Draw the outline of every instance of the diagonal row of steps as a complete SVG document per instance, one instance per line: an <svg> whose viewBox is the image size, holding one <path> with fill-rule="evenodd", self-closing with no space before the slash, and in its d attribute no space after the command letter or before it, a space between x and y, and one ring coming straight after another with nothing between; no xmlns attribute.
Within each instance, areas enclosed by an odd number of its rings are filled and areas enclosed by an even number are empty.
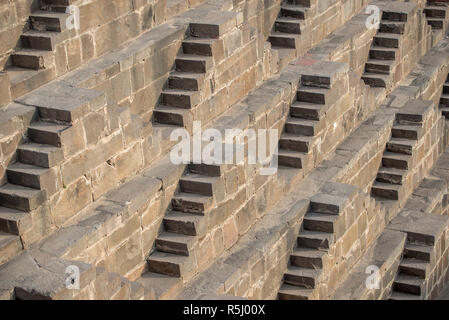
<svg viewBox="0 0 449 320"><path fill-rule="evenodd" d="M56 67L55 58L56 46L60 43L74 36L76 31L72 28L68 28L67 20L71 14L65 12L67 8L73 1L46 0L41 2L40 10L33 12L29 18L29 22L21 36L18 47L11 56L11 65L5 69L9 76L11 83L12 98L16 98L43 85L56 77Z"/></svg>
<svg viewBox="0 0 449 320"><path fill-rule="evenodd" d="M329 84L326 88L319 84L323 77L317 76L305 85L301 85L297 91L297 99L290 107L289 117L287 119L279 142L278 161L279 165L284 166L298 168L306 168L308 162L313 160L312 148L321 142L317 136L331 123L336 119L329 119L329 114L335 114L332 109L339 98L339 91L337 87L330 83L330 78L327 77Z"/></svg>
<svg viewBox="0 0 449 320"><path fill-rule="evenodd" d="M426 5L424 9L424 13L426 17L427 23L431 26L433 30L445 30L447 26L448 8L447 3L439 2L427 1Z"/></svg>
<svg viewBox="0 0 449 320"><path fill-rule="evenodd" d="M0 229L1 237L10 241L0 241L0 252L4 253L8 245L11 249L11 241L16 241L23 230L29 227L29 218L30 212L40 207L43 203L47 201L48 197L60 190L62 186L57 167L62 162L64 157L61 147L62 142L70 143L70 136L66 138L65 133L70 126L56 124L39 121L30 125L28 129L28 136L31 141L20 146L17 150L17 162L10 165L6 171L8 182L0 187Z"/></svg>
<svg viewBox="0 0 449 320"><path fill-rule="evenodd" d="M186 127L192 122L192 117L191 110L195 108L201 101L201 90L205 87L206 75L214 67L214 59L221 55L218 53L223 51L223 41L217 38L210 38L210 34L202 34L200 29L189 37L183 40L181 53L176 57L174 69L170 74L164 89L161 95L159 104L154 111L154 119L156 123Z"/></svg>
<svg viewBox="0 0 449 320"><path fill-rule="evenodd" d="M384 12L380 22L378 31L374 37L369 53L369 57L365 65L365 71L361 78L368 85L374 87L383 87L388 88L391 84L393 80L393 72L400 57L399 49L401 46L401 40L405 33L406 35L410 28L410 22L408 22L408 15L404 12Z"/></svg>
<svg viewBox="0 0 449 320"><path fill-rule="evenodd" d="M288 0L284 3L281 6L279 14L275 21L273 29L268 39L271 44L273 49L279 52L280 67L296 56L296 51L299 47L299 42L304 31L304 21L310 17L311 13L311 6L314 5L311 0Z"/></svg>
<svg viewBox="0 0 449 320"><path fill-rule="evenodd" d="M163 220L164 231L156 238L155 245L155 250L147 259L150 272L161 274L173 277L185 278L193 275L197 268L196 244L198 239L202 238L206 233L208 229L208 222L207 216L214 203L222 200L224 189L223 180L220 179L220 171L212 170L207 165L193 164L188 166L188 172L179 180L179 190L172 199L171 207L167 212Z"/></svg>
<svg viewBox="0 0 449 320"><path fill-rule="evenodd" d="M410 176L417 148L420 144L425 133L424 122L430 109L433 107L431 101L420 101L416 100L411 102L396 114L396 119L391 131L391 139L387 142L386 149L382 158L382 165L372 186L371 190L371 194L376 197L398 201L403 201L405 194L405 186Z"/></svg>
<svg viewBox="0 0 449 320"><path fill-rule="evenodd" d="M423 299L426 281L425 280L430 270L430 264L433 259L433 246L427 243L413 243L409 241L406 245L403 258L399 266L399 272L394 281L392 292L389 298L391 300L418 300Z"/></svg>
<svg viewBox="0 0 449 320"><path fill-rule="evenodd" d="M322 201L311 199L309 210L304 217L302 229L300 231L297 240L297 245L290 257L290 262L287 271L284 275L284 280L277 297L281 300L308 300L312 296L314 291L317 287L324 272L324 268L329 265L329 259L328 252L332 246L342 236L345 231L345 217L343 213L344 202L342 198L334 197L329 197L335 201L329 202L325 201L327 197L323 197ZM341 201L337 206L335 200Z"/></svg>
<svg viewBox="0 0 449 320"><path fill-rule="evenodd" d="M442 112L443 116L447 119L449 119L449 74L448 76L445 83L444 82L442 92L440 97L439 108Z"/></svg>

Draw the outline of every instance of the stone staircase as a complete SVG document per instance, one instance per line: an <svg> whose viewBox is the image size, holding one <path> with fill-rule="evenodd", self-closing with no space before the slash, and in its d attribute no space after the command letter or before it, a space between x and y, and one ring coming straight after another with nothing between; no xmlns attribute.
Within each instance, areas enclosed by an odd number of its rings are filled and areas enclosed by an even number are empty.
<svg viewBox="0 0 449 320"><path fill-rule="evenodd" d="M297 56L297 52L300 48L301 35L303 34L307 28L307 23L306 21L313 12L312 7L316 7L316 1L306 0L287 0L281 4L279 15L275 21L273 29L268 39L271 44L273 49L279 52L280 69Z"/></svg>
<svg viewBox="0 0 449 320"><path fill-rule="evenodd" d="M64 85L47 85L41 89L45 92L56 92L53 99L40 101L36 95L27 95L18 100L26 104L35 105L37 110L32 122L28 126L22 141L18 147L15 156L6 169L7 182L0 187L0 229L2 241L1 252L7 245L10 249L18 236L22 236L32 228L32 216L46 205L51 198L64 189L65 185L62 175L62 163L79 152L84 147L84 143L79 141L82 117L91 110L100 107L105 107L106 103L104 93L93 90L71 88ZM71 105L67 105L66 89L73 93L79 90L79 96L70 100Z"/></svg>
<svg viewBox="0 0 449 320"><path fill-rule="evenodd" d="M167 212L163 220L164 231L155 239L155 250L147 259L150 272L181 278L184 280L189 279L198 271L200 264L208 262L199 252L199 240L205 236L209 228L209 212L215 202L220 202L224 197L225 190L224 181L220 177L220 167L200 164L192 164L188 166L188 172L179 180L179 190L172 199L171 207Z"/></svg>
<svg viewBox="0 0 449 320"><path fill-rule="evenodd" d="M223 40L218 38L221 36L219 31L211 33L209 29L200 26L195 28L190 26L190 36L182 41L182 48L175 61L175 66L168 79L164 89L160 97L160 103L155 109L153 115L156 123L186 127L191 125L195 108L200 104L202 95L207 88L213 92L213 88L208 84L206 79L215 63L224 58L223 53Z"/></svg>
<svg viewBox="0 0 449 320"><path fill-rule="evenodd" d="M355 215L346 209L355 203L350 199L354 197L352 187L349 194L343 187L339 190L333 185L334 191L330 192L324 188L316 195L311 198L308 211L305 215L297 239L297 244L289 258L290 262L284 275L283 283L279 291L278 296L279 300L307 300L320 297L319 288L325 275L333 268L333 265L338 258L335 249L337 242L341 243L342 237L350 226L355 220Z"/></svg>
<svg viewBox="0 0 449 320"><path fill-rule="evenodd" d="M413 172L419 165L422 160L423 150L425 143L425 136L430 132L433 116L433 109L432 102L426 101L412 100L396 114L396 119L391 131L391 138L387 145L382 158L382 165L379 170L371 189L371 194L376 197L402 202L412 191L419 181L413 181L414 176Z"/></svg>
<svg viewBox="0 0 449 320"><path fill-rule="evenodd" d="M406 12L399 12L390 11L383 12L378 31L374 37L369 53L369 57L365 65L365 71L361 78L366 84L372 87L381 87L390 88L393 82L396 67L400 60L403 49L403 40L409 35L412 28L410 18Z"/></svg>
<svg viewBox="0 0 449 320"><path fill-rule="evenodd" d="M418 300L422 295L422 290L427 274L431 260L431 256L433 248L431 245L421 244L415 244L408 242L405 247L404 256L399 266L399 272L393 284L393 290L389 300Z"/></svg>
<svg viewBox="0 0 449 320"><path fill-rule="evenodd" d="M432 28L432 30L446 30L448 22L447 18L448 16L448 7L447 3L441 2L427 1L424 11L428 23Z"/></svg>
<svg viewBox="0 0 449 320"><path fill-rule="evenodd" d="M449 74L444 84L443 83L443 87L440 99L439 108L441 111L444 117L447 119L449 118Z"/></svg>
<svg viewBox="0 0 449 320"><path fill-rule="evenodd" d="M41 10L32 13L29 19L29 24L26 30L22 34L20 40L20 46L11 56L12 66L5 69L10 78L12 97L14 99L27 93L43 85L56 77L56 45L72 37L76 31L67 29L66 20L69 14L65 13L67 7L73 1L69 0L62 1L52 0L41 1Z"/></svg>
<svg viewBox="0 0 449 320"><path fill-rule="evenodd" d="M281 136L279 142L278 161L279 165L288 167L301 168L307 171L314 167L320 157L324 152L328 152L332 149L332 145L329 145L329 139L332 139L332 134L329 130L335 129L334 122L344 113L347 106L343 106L340 99L346 94L348 89L347 78L341 78L342 71L339 65L328 63L324 68L325 71L320 74L315 66L315 75L309 74L303 74L301 80L301 84L297 91L297 99L291 104L289 116L285 122L284 131Z"/></svg>
<svg viewBox="0 0 449 320"><path fill-rule="evenodd" d="M398 272L392 286L392 292L389 299L394 300L414 300L435 299L442 286L438 285L445 276L445 271L447 267L447 256L446 231L449 221L447 217L438 215L407 210L404 210L394 219L388 227L390 229L401 231L407 234L407 241L404 248L403 257L399 265Z"/></svg>

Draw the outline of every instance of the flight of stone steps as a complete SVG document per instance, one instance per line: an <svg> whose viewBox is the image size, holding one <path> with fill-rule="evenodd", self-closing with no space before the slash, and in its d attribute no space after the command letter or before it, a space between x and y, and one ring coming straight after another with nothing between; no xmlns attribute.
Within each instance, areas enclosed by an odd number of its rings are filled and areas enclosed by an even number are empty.
<svg viewBox="0 0 449 320"><path fill-rule="evenodd" d="M70 38L75 34L76 30L67 28L66 20L69 16L65 9L71 4L72 0L45 0L41 2L41 10L32 13L29 19L29 23L28 28L22 34L20 40L21 45L11 56L12 65L4 70L9 74L11 85L11 91L13 95L13 99L41 86L56 77L56 64L55 60L56 50L56 45Z"/></svg>
<svg viewBox="0 0 449 320"><path fill-rule="evenodd" d="M446 30L448 22L447 18L448 16L448 4L444 2L427 1L424 11L428 23L432 28L434 30Z"/></svg>
<svg viewBox="0 0 449 320"><path fill-rule="evenodd" d="M430 131L436 123L436 118L434 110L433 103L429 101L412 100L405 106L401 110L397 112L395 122L391 130L391 139L387 142L386 149L382 158L382 163L372 187L371 192L373 196L396 201L403 203L404 199L410 194L416 185L418 177L422 176L422 172L416 172L415 169L419 167L425 153L435 145L436 141L430 141Z"/></svg>
<svg viewBox="0 0 449 320"><path fill-rule="evenodd" d="M190 36L182 41L182 48L175 61L175 66L168 79L164 90L161 95L159 104L154 111L154 118L157 123L187 127L192 123L194 109L201 102L202 91L209 87L210 92L214 90L206 82L206 77L215 63L224 58L223 53L223 40L219 38L220 34L210 33L207 28L197 28L193 30L191 26Z"/></svg>
<svg viewBox="0 0 449 320"><path fill-rule="evenodd" d="M404 256L399 266L399 272L393 284L393 291L390 297L391 300L406 300L410 299L415 300L421 296L423 287L429 267L433 250L433 246L426 244L416 244L408 242L406 245L404 252Z"/></svg>
<svg viewBox="0 0 449 320"><path fill-rule="evenodd" d="M322 297L320 289L324 279L330 277L329 275L340 257L336 257L336 247L350 248L351 242L348 246L343 244L348 239L344 237L347 231L352 229L353 223L357 224L357 218L355 212L350 209L360 199L354 191L354 187L346 189L340 184L329 184L330 188L325 186L314 196L310 200L309 208L303 219L301 228L297 237L296 245L291 254L287 270L284 274L283 282L278 294L279 300L307 300ZM344 252L337 253L343 256Z"/></svg>
<svg viewBox="0 0 449 320"><path fill-rule="evenodd" d="M389 299L394 300L416 300L435 299L437 294L442 291L441 284L445 276L444 271L447 267L447 240L446 235L448 223L447 216L432 214L405 209L393 220L387 228L401 231L407 234L407 240L403 252L403 256L398 268L398 272L392 286L392 291Z"/></svg>
<svg viewBox="0 0 449 320"><path fill-rule="evenodd" d="M449 119L449 74L448 76L445 83L444 82L443 87L439 103L439 108L446 119Z"/></svg>
<svg viewBox="0 0 449 320"><path fill-rule="evenodd" d="M163 220L164 230L155 240L155 252L151 253L147 260L150 272L158 273L174 277L189 279L198 271L198 266L206 261L199 261L204 258L199 255L199 239L205 236L209 228L209 219L208 215L214 203L223 200L225 193L224 181L220 177L220 167L201 164L189 164L187 173L179 180L179 190L172 199L171 207L167 212Z"/></svg>
<svg viewBox="0 0 449 320"><path fill-rule="evenodd" d="M392 12L383 12L378 31L374 37L371 48L369 52L369 58L365 65L365 71L362 78L366 84L375 87L382 87L389 88L393 81L393 77L397 65L401 58L402 40L410 35L411 23L407 13L401 12Z"/></svg>
<svg viewBox="0 0 449 320"><path fill-rule="evenodd" d="M278 161L279 165L296 168L301 168L308 172L319 162L320 154L330 151L333 146L331 130L335 128L334 122L346 111L346 106L341 102L348 90L347 78L340 76L344 73L339 65L329 63L324 66L324 72L321 74L310 75L304 74L301 78L301 85L298 87L296 101L291 104L289 115L285 123L284 130L279 140ZM313 72L317 72L316 68Z"/></svg>
<svg viewBox="0 0 449 320"><path fill-rule="evenodd" d="M276 19L271 33L268 39L271 44L273 49L278 51L279 55L280 67L281 68L296 56L296 52L300 47L301 35L306 33L306 21L312 13L312 7L316 6L316 1L310 0L288 0L281 4L279 15Z"/></svg>

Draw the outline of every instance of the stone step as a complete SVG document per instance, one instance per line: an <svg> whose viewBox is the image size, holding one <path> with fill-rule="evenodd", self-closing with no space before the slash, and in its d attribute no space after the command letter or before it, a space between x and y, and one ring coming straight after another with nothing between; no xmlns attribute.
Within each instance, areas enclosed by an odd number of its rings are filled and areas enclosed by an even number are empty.
<svg viewBox="0 0 449 320"><path fill-rule="evenodd" d="M54 56L52 52L42 50L26 49L20 49L16 51L11 55L12 64L18 67L32 69L37 70L42 69L46 69L51 68L54 64Z"/></svg>
<svg viewBox="0 0 449 320"><path fill-rule="evenodd" d="M30 30L22 33L21 38L22 45L24 48L49 51L55 51L55 45L64 40L67 36L67 30L64 34L59 32L45 31Z"/></svg>
<svg viewBox="0 0 449 320"><path fill-rule="evenodd" d="M424 280L413 276L399 274L394 281L393 286L393 290L398 292L407 293L419 296L423 293L423 288Z"/></svg>
<svg viewBox="0 0 449 320"><path fill-rule="evenodd" d="M390 300L395 300L399 301L404 300L420 300L420 296L415 295L401 292L393 291L390 296L389 299Z"/></svg>
<svg viewBox="0 0 449 320"><path fill-rule="evenodd" d="M416 140L412 140L397 138L391 138L387 143L386 147L387 151L394 153L400 153L404 154L411 155L417 142Z"/></svg>
<svg viewBox="0 0 449 320"><path fill-rule="evenodd" d="M310 207L309 211L324 214L340 215L344 211L344 207L346 203L345 199L337 196L326 194L318 194L311 198L309 207Z"/></svg>
<svg viewBox="0 0 449 320"><path fill-rule="evenodd" d="M236 13L232 12L226 12L222 11L215 14L212 21L211 17L205 17L206 21L198 23L196 22L190 22L189 26L190 36L194 38L203 38L218 39L235 27L235 23ZM206 22L210 20L212 22Z"/></svg>
<svg viewBox="0 0 449 320"><path fill-rule="evenodd" d="M216 55L223 51L223 46L222 42L215 39L203 38L189 38L184 40L183 41L182 46L184 54L204 56L208 56L211 57Z"/></svg>
<svg viewBox="0 0 449 320"><path fill-rule="evenodd" d="M78 0L41 0L41 5L53 5L68 6L75 3Z"/></svg>
<svg viewBox="0 0 449 320"><path fill-rule="evenodd" d="M365 72L369 73L384 74L389 75L392 70L394 66L394 62L395 61L389 60L368 59L365 65Z"/></svg>
<svg viewBox="0 0 449 320"><path fill-rule="evenodd" d="M29 225L31 217L29 213L9 208L0 206L0 232L3 232L15 235L20 235L25 229L29 228Z"/></svg>
<svg viewBox="0 0 449 320"><path fill-rule="evenodd" d="M384 10L383 9L381 21L398 21L407 22L408 18L408 14L405 12L400 12Z"/></svg>
<svg viewBox="0 0 449 320"><path fill-rule="evenodd" d="M445 105L443 106L449 107L449 94L445 94L443 93L440 98L440 105Z"/></svg>
<svg viewBox="0 0 449 320"><path fill-rule="evenodd" d="M440 18L427 18L427 23L435 30L439 30L443 29L445 24L445 20L444 20Z"/></svg>
<svg viewBox="0 0 449 320"><path fill-rule="evenodd" d="M443 94L449 94L449 83L447 82L443 84Z"/></svg>
<svg viewBox="0 0 449 320"><path fill-rule="evenodd" d="M315 136L318 132L318 127L319 123L318 121L298 118L288 118L285 124L284 129L286 133L298 135L311 136Z"/></svg>
<svg viewBox="0 0 449 320"><path fill-rule="evenodd" d="M6 70L10 78L11 86L11 93L12 99L18 98L40 87L54 79L56 76L56 70L54 66L50 68L46 69L35 70L31 69L18 67L14 66L9 66Z"/></svg>
<svg viewBox="0 0 449 320"><path fill-rule="evenodd" d="M316 231L302 230L298 236L297 241L298 247L303 248L322 249L329 249L333 242L334 236L328 233Z"/></svg>
<svg viewBox="0 0 449 320"><path fill-rule="evenodd" d="M207 230L207 222L202 215L196 215L191 213L187 213L175 211L169 211L164 217L163 221L165 229L169 232L191 236L203 236Z"/></svg>
<svg viewBox="0 0 449 320"><path fill-rule="evenodd" d="M294 34L290 34L278 32L272 32L267 40L271 43L272 47L288 48L292 49L296 49L298 41L298 35Z"/></svg>
<svg viewBox="0 0 449 320"><path fill-rule="evenodd" d="M31 124L28 129L28 136L32 141L37 143L49 145L57 147L61 147L64 142L65 135L70 126L56 124L54 123L40 121ZM71 143L71 140L66 142Z"/></svg>
<svg viewBox="0 0 449 320"><path fill-rule="evenodd" d="M277 32L285 33L290 34L301 34L301 28L300 24L301 20L296 18L290 17L280 17L276 19L274 26L274 30Z"/></svg>
<svg viewBox="0 0 449 320"><path fill-rule="evenodd" d="M374 181L374 182L371 189L371 194L378 197L385 198L393 200L397 200L396 201L401 199L401 186L399 185L392 184L388 183L384 183L376 181Z"/></svg>
<svg viewBox="0 0 449 320"><path fill-rule="evenodd" d="M192 266L192 262L193 258L190 256L183 256L156 251L151 254L147 260L148 264L149 271L170 276L178 277L182 277Z"/></svg>
<svg viewBox="0 0 449 320"><path fill-rule="evenodd" d="M41 0L41 7L40 5L41 10L50 12L65 13L67 9L67 5L63 5L47 4L43 4Z"/></svg>
<svg viewBox="0 0 449 320"><path fill-rule="evenodd" d="M176 57L175 63L175 70L179 72L198 73L205 73L213 66L213 62L212 58L208 57L201 56L189 54L181 54Z"/></svg>
<svg viewBox="0 0 449 320"><path fill-rule="evenodd" d="M321 273L322 275L321 269L309 269L292 266L289 266L287 270L284 274L284 282L291 285L302 287L309 289L312 289L316 287L320 279Z"/></svg>
<svg viewBox="0 0 449 320"><path fill-rule="evenodd" d="M309 297L312 295L313 291L312 289L308 289L300 287L289 285L285 283L283 283L278 293L278 296L279 300L309 300Z"/></svg>
<svg viewBox="0 0 449 320"><path fill-rule="evenodd" d="M50 11L44 11L43 10L39 11L31 12L30 19L32 29L40 31L51 31L60 32L67 29L67 25L66 21L70 14L65 13Z"/></svg>
<svg viewBox="0 0 449 320"><path fill-rule="evenodd" d="M162 252L175 254L178 255L189 256L193 246L195 238L191 236L168 232L163 232L156 238L155 245L157 250Z"/></svg>
<svg viewBox="0 0 449 320"><path fill-rule="evenodd" d="M433 246L418 244L407 243L405 246L404 255L405 258L412 259L418 259L427 262L431 262L433 258Z"/></svg>
<svg viewBox="0 0 449 320"><path fill-rule="evenodd" d="M447 7L445 6L434 6L426 5L425 9L424 7L424 12L426 16L426 17L433 18L440 18L445 19L446 17Z"/></svg>
<svg viewBox="0 0 449 320"><path fill-rule="evenodd" d="M377 32L373 39L373 45L376 46L384 47L389 48L399 48L401 37L400 35L392 33L389 33Z"/></svg>
<svg viewBox="0 0 449 320"><path fill-rule="evenodd" d="M289 17L304 20L309 16L309 12L307 8L298 5L288 4L282 4L281 6L280 13L280 17Z"/></svg>
<svg viewBox="0 0 449 320"><path fill-rule="evenodd" d="M17 150L18 160L23 163L38 166L44 168L50 168L55 166L61 163L64 159L63 149L49 145L33 143L27 143L19 146Z"/></svg>
<svg viewBox="0 0 449 320"><path fill-rule="evenodd" d="M279 141L279 148L282 150L288 150L295 151L303 153L308 153L313 139L313 137L307 136L300 136L292 134L284 133L283 133Z"/></svg>
<svg viewBox="0 0 449 320"><path fill-rule="evenodd" d="M297 100L301 102L305 102L317 104L331 104L337 100L333 91L329 89L324 88L310 87L303 87L298 88L297 95Z"/></svg>
<svg viewBox="0 0 449 320"><path fill-rule="evenodd" d="M404 182L405 176L407 172L404 170L394 168L382 167L381 167L378 172L376 177L376 181L393 184L402 185Z"/></svg>
<svg viewBox="0 0 449 320"><path fill-rule="evenodd" d="M179 182L180 190L185 193L190 193L197 194L205 196L214 196L214 190L219 181L219 178L190 173L190 174L182 177Z"/></svg>
<svg viewBox="0 0 449 320"><path fill-rule="evenodd" d="M362 79L365 83L366 84L372 87L379 87L388 88L391 83L391 76L387 74L378 73L364 72L363 76L362 74Z"/></svg>
<svg viewBox="0 0 449 320"><path fill-rule="evenodd" d="M39 190L46 190L49 196L56 192L55 185L58 185L57 178L52 170L47 168L44 168L18 162L11 165L6 170L8 181L13 184Z"/></svg>
<svg viewBox="0 0 449 320"><path fill-rule="evenodd" d="M399 169L408 170L411 160L411 156L406 154L395 153L386 151L383 155L382 160L382 164L384 167L395 168Z"/></svg>
<svg viewBox="0 0 449 320"><path fill-rule="evenodd" d="M403 125L418 125L422 126L422 124L428 116L431 111L434 107L433 103L430 101L426 101L412 100L403 108L399 109L395 116L396 123Z"/></svg>
<svg viewBox="0 0 449 320"><path fill-rule="evenodd" d="M323 258L326 252L318 250L303 248L295 248L293 252L290 256L290 262L293 266L305 268L316 269L323 269Z"/></svg>
<svg viewBox="0 0 449 320"><path fill-rule="evenodd" d="M318 2L318 0L286 0L287 5L288 4L305 7L309 8L312 6L316 5Z"/></svg>
<svg viewBox="0 0 449 320"><path fill-rule="evenodd" d="M176 89L165 89L161 94L161 101L163 105L170 106L180 108L189 109L193 108L199 104L200 100L200 96L199 92L195 91L182 90Z"/></svg>
<svg viewBox="0 0 449 320"><path fill-rule="evenodd" d="M429 267L429 263L425 261L416 259L411 259L407 258L402 260L399 266L399 270L401 274L403 274L417 277L423 279L425 279L428 272Z"/></svg>
<svg viewBox="0 0 449 320"><path fill-rule="evenodd" d="M315 120L319 121L323 116L328 108L324 107L326 105L313 103L294 101L290 108L290 115L293 117L306 119Z"/></svg>
<svg viewBox="0 0 449 320"><path fill-rule="evenodd" d="M398 138L414 140L419 140L423 135L423 130L422 126L418 125L405 125L395 124L392 128L391 133L392 131L392 137L394 138Z"/></svg>
<svg viewBox="0 0 449 320"><path fill-rule="evenodd" d="M339 216L334 214L327 214L321 213L307 212L303 220L303 228L306 230L315 231L319 231L329 233L336 233L336 224Z"/></svg>
<svg viewBox="0 0 449 320"><path fill-rule="evenodd" d="M279 165L289 167L296 168L300 169L304 167L304 163L303 162L305 157L305 153L290 150L286 150L282 149L283 150L278 150L278 163Z"/></svg>
<svg viewBox="0 0 449 320"><path fill-rule="evenodd" d="M385 33L402 34L406 33L407 26L406 22L398 21L381 21L379 27L379 32Z"/></svg>
<svg viewBox="0 0 449 320"><path fill-rule="evenodd" d="M373 46L370 48L369 55L369 59L384 60L396 60L396 55L398 51L398 49L383 47L377 46Z"/></svg>
<svg viewBox="0 0 449 320"><path fill-rule="evenodd" d="M208 196L203 196L195 194L185 193L179 193L173 197L172 202L173 209L176 211L180 211L188 213L203 214L203 215L212 207L213 203L213 198Z"/></svg>
<svg viewBox="0 0 449 320"><path fill-rule="evenodd" d="M449 119L449 108L440 108L441 111L443 116L447 119Z"/></svg>
<svg viewBox="0 0 449 320"><path fill-rule="evenodd" d="M45 202L47 198L45 190L37 190L17 185L9 184L9 183L0 187L0 205L6 207L27 212L31 211L35 209Z"/></svg>
<svg viewBox="0 0 449 320"><path fill-rule="evenodd" d="M187 109L170 106L158 105L158 107L154 109L153 114L155 121L162 124L173 125L184 127L188 127L188 126L192 121L192 117L189 110Z"/></svg>
<svg viewBox="0 0 449 320"><path fill-rule="evenodd" d="M10 260L16 256L22 249L22 245L19 237L15 235L7 234L9 233L0 232L0 265L2 265Z"/></svg>
<svg viewBox="0 0 449 320"><path fill-rule="evenodd" d="M194 91L199 91L202 89L204 81L204 74L198 73L176 72L172 72L169 77L168 82L168 88L172 89L176 89Z"/></svg>
<svg viewBox="0 0 449 320"><path fill-rule="evenodd" d="M188 166L190 172L199 174L213 177L217 177L221 176L222 172L222 168L220 165L208 164L200 163L196 164L191 162Z"/></svg>

